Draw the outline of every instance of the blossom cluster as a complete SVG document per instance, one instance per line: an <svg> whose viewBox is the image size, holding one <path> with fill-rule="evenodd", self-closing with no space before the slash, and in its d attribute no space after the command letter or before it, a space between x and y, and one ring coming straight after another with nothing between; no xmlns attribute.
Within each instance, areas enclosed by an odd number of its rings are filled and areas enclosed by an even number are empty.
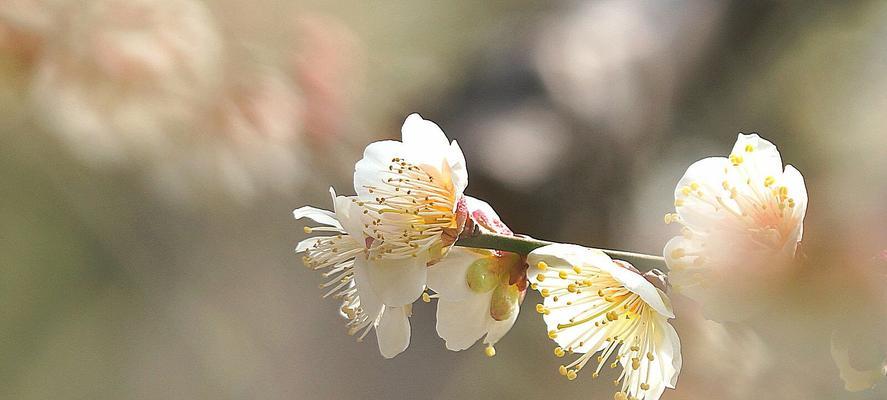
<svg viewBox="0 0 887 400"><path fill-rule="evenodd" d="M513 233L488 203L464 194L468 183L466 161L458 143L449 141L439 126L412 113L402 125L402 141L383 141L370 144L354 167L354 196L338 196L332 188L333 211L304 206L294 211L296 219L307 218L322 226L304 228L307 234L319 234L301 241L296 248L308 268L323 271L325 295L339 299L349 333L361 340L374 330L382 356L393 357L408 348L413 302L437 300L436 327L448 350L463 351L482 339L488 357L496 354L494 346L513 326L529 288L542 298L534 309L544 320L549 338L555 342L554 357L572 359L558 366L559 374L572 381L589 369L592 380L599 377L605 367L622 369L614 380L616 400L657 400L667 388L675 388L682 365L681 340L669 320L676 317L670 298L674 289L697 303L712 324L745 320L767 306L768 293L790 274L802 233L808 197L802 175L790 165L784 167L776 146L755 134L740 134L729 156L705 158L691 165L675 186L674 212L665 215L665 222L681 225L680 234L666 243L661 257L531 240ZM522 248L472 242L477 236L530 245ZM669 274L655 268L641 272L629 260L656 260Z"/></svg>
<svg viewBox="0 0 887 400"><path fill-rule="evenodd" d="M681 341L670 320L676 317L670 297L675 290L698 302L709 319L720 322L743 320L760 309L767 285L775 287L790 273L801 237L808 196L801 174L793 166L784 166L774 145L756 135L740 134L730 156L706 158L691 165L675 187L675 212L666 214L665 222L681 225L681 232L664 246L663 258L556 243L535 242L523 252L508 246L472 244L470 238L482 236L530 244L510 230L488 203L464 194L469 180L464 156L456 141L450 142L439 126L413 113L402 125L402 140L371 143L355 166L353 196L338 196L331 188L333 211L304 207L295 210L295 217L312 219L320 227L305 227L306 234L320 234L301 241L296 248L308 268L323 271L325 294L341 301L341 315L347 320L348 332L361 340L374 330L381 354L390 359L409 347L412 303L437 301L436 328L447 349L459 352L482 340L487 356L495 356L495 344L512 328L529 289L542 299L534 308L545 322L555 357L571 359L556 368L568 381L586 374L598 379L605 367L622 369L613 381L616 399L658 399L667 388L675 388L682 365ZM658 260L668 274L656 268L642 272L629 262L636 255L642 260Z"/></svg>

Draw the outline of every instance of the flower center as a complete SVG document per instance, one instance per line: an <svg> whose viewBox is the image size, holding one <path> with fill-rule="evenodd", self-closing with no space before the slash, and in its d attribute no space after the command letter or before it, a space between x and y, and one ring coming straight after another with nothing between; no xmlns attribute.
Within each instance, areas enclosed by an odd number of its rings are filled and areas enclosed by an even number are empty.
<svg viewBox="0 0 887 400"><path fill-rule="evenodd" d="M393 158L387 171L382 172L385 177L380 185L366 186L367 191L376 197L371 201L356 201L361 206L366 208L365 214L373 211L377 216L365 225L369 235L374 239L370 249L370 256L379 260L382 256L396 257L417 256L420 251L432 250L433 245L438 242L446 229L454 228L456 224L455 211L457 199L449 168L445 163L441 170L425 165L420 166L412 164L400 158ZM441 254L432 254L433 259Z"/></svg>

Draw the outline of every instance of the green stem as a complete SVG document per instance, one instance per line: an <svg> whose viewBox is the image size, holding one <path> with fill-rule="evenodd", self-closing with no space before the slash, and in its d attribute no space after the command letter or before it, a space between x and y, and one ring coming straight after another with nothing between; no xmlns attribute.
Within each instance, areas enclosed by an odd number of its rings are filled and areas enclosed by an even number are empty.
<svg viewBox="0 0 887 400"><path fill-rule="evenodd" d="M555 243L526 237L513 236L475 231L460 236L454 245L464 247L479 248L506 251L525 255L538 248ZM642 271L657 269L668 271L663 257L617 250L603 249L597 248L613 258L627 261Z"/></svg>

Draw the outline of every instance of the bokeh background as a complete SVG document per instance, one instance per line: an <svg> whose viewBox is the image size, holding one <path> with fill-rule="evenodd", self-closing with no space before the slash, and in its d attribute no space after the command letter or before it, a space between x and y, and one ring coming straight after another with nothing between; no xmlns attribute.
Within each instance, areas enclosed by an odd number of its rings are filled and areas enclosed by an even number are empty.
<svg viewBox="0 0 887 400"><path fill-rule="evenodd" d="M0 399L360 399L613 398L609 379L562 380L531 293L514 329L497 345L498 355L488 360L479 346L460 353L447 352L434 331L433 304L415 305L411 348L393 360L382 359L372 338L361 344L346 335L334 301L320 299L319 276L304 269L292 249L304 235L290 211L302 205L328 206L328 186L349 194L352 167L369 141L398 137L401 121L413 111L439 123L464 148L470 171L468 194L488 200L515 231L546 239L657 253L677 228L663 224L662 215L672 210L673 187L689 163L707 156L727 154L738 132L757 132L777 144L784 159L804 173L810 198L803 246L806 262L770 312L744 326L721 326L703 320L692 302L676 298L685 362L677 391L667 391L662 399L884 399L886 383L859 393L847 393L829 351L832 334L847 339L855 369L879 368L885 356L887 192L887 3L879 1L829 2L777 1L402 1L392 2L255 0L0 0Z"/></svg>

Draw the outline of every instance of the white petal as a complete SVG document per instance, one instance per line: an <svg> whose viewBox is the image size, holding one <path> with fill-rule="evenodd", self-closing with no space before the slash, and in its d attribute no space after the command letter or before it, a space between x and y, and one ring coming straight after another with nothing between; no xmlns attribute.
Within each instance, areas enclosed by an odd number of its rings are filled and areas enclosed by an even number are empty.
<svg viewBox="0 0 887 400"><path fill-rule="evenodd" d="M694 229L705 230L723 221L729 215L724 211L718 211L709 201L723 192L723 198L730 198L721 184L727 176L724 172L724 168L732 168L732 165L728 159L721 157L710 157L695 162L689 167L677 184L675 190L676 211L686 224ZM698 190L709 197L705 200L693 195L685 196L682 192L694 184L699 185Z"/></svg>
<svg viewBox="0 0 887 400"><path fill-rule="evenodd" d="M670 364L663 364L663 378L668 388L675 388L682 366L681 344L678 334L672 325L668 323L665 319L659 319L658 324L664 334L658 346L661 350L661 357L666 361L670 360Z"/></svg>
<svg viewBox="0 0 887 400"><path fill-rule="evenodd" d="M540 271L536 268L540 260L550 264L566 264L574 266L591 265L598 266L613 263L609 256L599 250L591 249L577 245L556 243L542 247L532 251L528 256L527 260L530 268L528 272L528 276L532 282Z"/></svg>
<svg viewBox="0 0 887 400"><path fill-rule="evenodd" d="M442 163L446 160L450 144L445 135L438 125L431 121L423 119L419 114L414 113L407 117L401 129L402 135L402 139L406 149L405 157L413 163L429 165L440 170Z"/></svg>
<svg viewBox="0 0 887 400"><path fill-rule="evenodd" d="M318 237L313 237L305 239L299 242L294 252L298 253L302 252L312 247L316 243L321 240L329 238L325 236Z"/></svg>
<svg viewBox="0 0 887 400"><path fill-rule="evenodd" d="M803 177L799 171L791 165L787 165L784 172L781 183L789 189L789 197L795 200L795 206L793 210L793 215L798 222L796 229L793 233L797 238L789 238L790 241L801 241L803 234L803 221L805 217L808 201L808 195Z"/></svg>
<svg viewBox="0 0 887 400"><path fill-rule="evenodd" d="M334 227L341 229L342 227L333 212L308 206L305 206L293 211L293 214L296 219L308 218L318 223Z"/></svg>
<svg viewBox="0 0 887 400"><path fill-rule="evenodd" d="M497 321L491 318L488 318L487 325L487 334L484 340L484 344L495 344L512 328L519 314L519 306L517 306L509 319L502 321Z"/></svg>
<svg viewBox="0 0 887 400"><path fill-rule="evenodd" d="M458 247L453 247L441 261L428 268L427 273L427 286L439 294L441 298L451 301L457 301L462 300L476 293L469 288L467 282L467 271L471 264L476 261L486 257L492 257L491 252L484 250L480 250Z"/></svg>
<svg viewBox="0 0 887 400"><path fill-rule="evenodd" d="M782 161L779 153L775 146L770 142L756 134L745 135L740 133L732 150L731 154L739 155L743 157L743 164L746 164L750 170L761 178L768 176L772 176L777 177L782 173L783 167ZM752 146L752 152L746 151L746 146Z"/></svg>
<svg viewBox="0 0 887 400"><path fill-rule="evenodd" d="M404 351L408 347L410 340L410 326L408 318L409 314L408 310L403 307L390 307L386 306L381 316L375 326L376 334L380 352L385 358L392 358Z"/></svg>
<svg viewBox="0 0 887 400"><path fill-rule="evenodd" d="M363 231L364 225L361 219L364 216L362 208L356 204L354 200L355 196L339 196L334 198L334 201L337 217L340 222L343 229L347 234L355 238L355 240L362 241L364 237Z"/></svg>
<svg viewBox="0 0 887 400"><path fill-rule="evenodd" d="M452 178L457 195L461 195L464 191L468 184L468 174L464 155L458 143L454 140L449 147L446 158L452 173Z"/></svg>
<svg viewBox="0 0 887 400"><path fill-rule="evenodd" d="M357 293L360 300L360 306L364 311L373 321L377 320L383 308L382 302L375 293L371 286L368 275L368 270L369 266L365 257L356 257L354 261L354 281L357 288Z"/></svg>
<svg viewBox="0 0 887 400"><path fill-rule="evenodd" d="M367 268L367 274L371 287L383 304L390 306L400 306L412 303L419 298L424 290L426 279L426 260L424 256L392 260L369 261Z"/></svg>
<svg viewBox="0 0 887 400"><path fill-rule="evenodd" d="M487 331L487 320L491 319L489 310L491 298L491 293L475 294L461 301L449 301L442 299L438 301L436 328L439 336L445 340L447 349L454 351L464 350L472 346Z"/></svg>
<svg viewBox="0 0 887 400"><path fill-rule="evenodd" d="M635 272L612 263L597 266L607 272L629 290L639 296L647 304L660 314L668 318L675 318L669 298L660 290L642 276Z"/></svg>
<svg viewBox="0 0 887 400"><path fill-rule="evenodd" d="M387 178L387 174L393 158L403 158L405 152L403 143L395 141L381 141L372 143L365 148L363 158L355 164L354 183L355 192L360 196L367 196L371 200L375 197L367 191L367 186L380 186Z"/></svg>

